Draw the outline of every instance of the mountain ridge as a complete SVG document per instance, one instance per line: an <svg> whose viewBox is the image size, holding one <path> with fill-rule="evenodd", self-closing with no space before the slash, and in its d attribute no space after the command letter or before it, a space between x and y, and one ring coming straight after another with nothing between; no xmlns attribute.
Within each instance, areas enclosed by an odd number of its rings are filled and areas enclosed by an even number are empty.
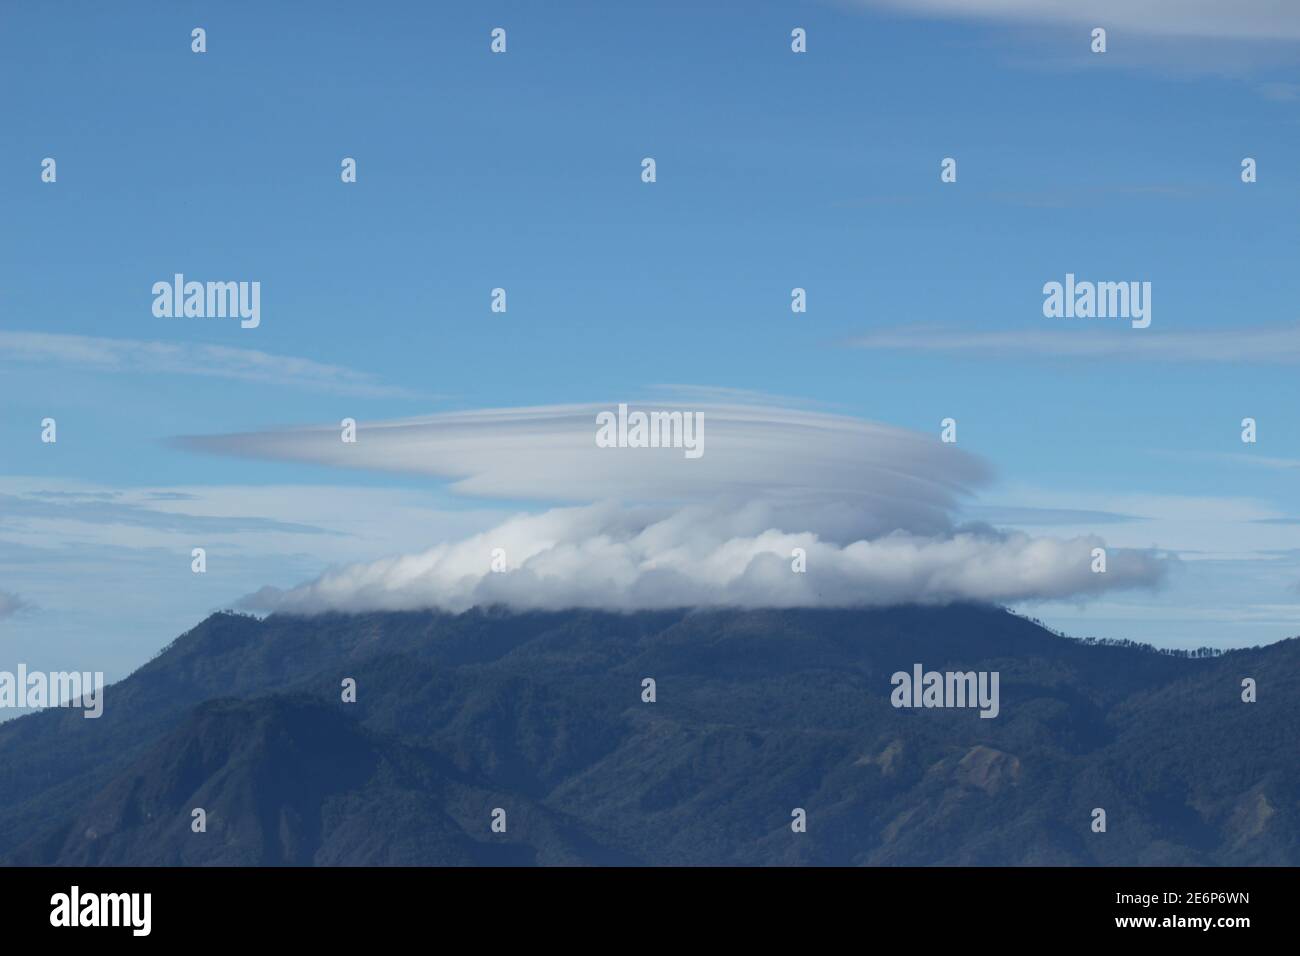
<svg viewBox="0 0 1300 956"><path fill-rule="evenodd" d="M1005 610L975 604L859 610L552 612L469 611L256 618L219 612L187 631L131 676L106 689L104 717L87 721L74 711L44 711L0 726L0 862L22 864L532 864L1176 864L1297 862L1300 639L1198 659L1059 637ZM890 706L890 674L916 664L935 670L997 670L1001 675L1002 714L988 721L969 710L901 710ZM190 811L207 800L208 832L192 833ZM1259 702L1240 702L1240 678L1259 682ZM1091 833L1090 812L1106 807L1109 832ZM339 700L343 677L357 680L357 703ZM806 808L808 832L791 832L791 811ZM490 830L491 811L507 810L507 833ZM656 702L640 699L645 676L656 679Z"/></svg>

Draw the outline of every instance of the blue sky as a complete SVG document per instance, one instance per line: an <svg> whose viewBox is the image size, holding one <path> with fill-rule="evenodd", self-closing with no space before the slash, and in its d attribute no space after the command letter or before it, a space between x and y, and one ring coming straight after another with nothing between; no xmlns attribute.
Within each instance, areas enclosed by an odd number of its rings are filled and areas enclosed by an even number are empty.
<svg viewBox="0 0 1300 956"><path fill-rule="evenodd" d="M1259 35L1216 40L1213 20L1180 30L1157 3L1099 4L1098 22L1063 20L1030 0L1011 18L957 17L930 0L907 9L876 3L508 4L9 4L0 17L0 263L0 589L19 610L0 616L0 666L99 668L119 678L205 614L267 584L288 588L337 564L417 551L549 500L458 495L436 476L197 452L170 438L507 407L626 402L683 385L745 393L937 436L941 418L957 418L960 445L996 473L956 515L1037 534L1097 533L1119 548L1156 548L1175 558L1161 588L1023 606L1064 631L1182 646L1262 643L1300 633L1300 315L1299 16L1244 2L1242 21ZM1153 326L1045 319L1041 287L1065 276L1153 283ZM262 323L154 317L150 287L178 271L193 279L261 281ZM207 576L190 574L189 547L219 541ZM266 353L257 370L209 346ZM1089 53L1089 28L1109 25L1107 53ZM808 313L790 313L791 287L808 289ZM508 30L508 53L489 53L489 30ZM790 53L790 29L808 30L808 54ZM958 182L939 183L939 161L958 159ZM1244 416L1259 420L1258 444L1239 441ZM489 291L507 288L508 313L489 312ZM357 158L358 183L340 183L342 157ZM44 417L58 419L57 445L39 442ZM207 29L208 53L190 52L193 27ZM642 157L656 158L658 182L640 182ZM1259 182L1240 182L1245 156L1258 160ZM57 159L57 183L40 182L42 158ZM1242 353L1224 361L1226 332Z"/></svg>

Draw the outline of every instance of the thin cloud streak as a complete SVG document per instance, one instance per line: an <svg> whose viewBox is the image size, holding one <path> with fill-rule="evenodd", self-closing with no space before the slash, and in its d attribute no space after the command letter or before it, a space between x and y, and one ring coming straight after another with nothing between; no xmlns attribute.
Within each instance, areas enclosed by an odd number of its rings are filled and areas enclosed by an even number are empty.
<svg viewBox="0 0 1300 956"><path fill-rule="evenodd" d="M0 332L0 362L73 367L106 373L169 374L223 378L269 385L311 389L363 397L418 397L409 390L383 384L367 373L296 357L271 354L257 350L217 345L168 341L122 339L35 332Z"/></svg>
<svg viewBox="0 0 1300 956"><path fill-rule="evenodd" d="M1270 40L1300 39L1300 20L1292 0L1100 0L1083 3L1078 0L856 0L860 6L897 11L912 15L949 17L1035 24L1069 24L1106 27L1107 31L1140 33L1145 35Z"/></svg>
<svg viewBox="0 0 1300 956"><path fill-rule="evenodd" d="M1014 358L1025 356L1120 359L1124 360L1286 365L1300 364L1300 325L1201 331L1171 331L1155 328L1139 330L1059 325L1054 328L977 332L934 327L926 328L902 327L879 330L849 340L844 344L853 348L952 354L969 353Z"/></svg>

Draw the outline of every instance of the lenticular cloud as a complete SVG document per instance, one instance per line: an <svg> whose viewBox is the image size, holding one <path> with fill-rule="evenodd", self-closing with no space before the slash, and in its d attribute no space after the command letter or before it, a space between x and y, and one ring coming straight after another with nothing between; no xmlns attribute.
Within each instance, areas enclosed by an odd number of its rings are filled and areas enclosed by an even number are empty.
<svg viewBox="0 0 1300 956"><path fill-rule="evenodd" d="M598 416L617 408L617 403L470 411L393 421L359 423L356 444L341 443L338 427L326 426L177 439L182 447L211 453L419 475L447 482L454 493L471 497L581 504L612 500L683 505L711 501L731 510L737 502L760 502L780 528L814 531L840 542L900 528L934 534L950 527L949 515L959 500L992 476L983 461L934 437L846 416L780 408L655 402L633 404L633 408L703 415L707 437L706 454L690 460L677 448L601 448L596 443ZM737 535L757 530L742 522Z"/></svg>
<svg viewBox="0 0 1300 956"><path fill-rule="evenodd" d="M438 608L455 611L497 603L520 609L596 608L630 610L676 607L842 607L971 600L1001 602L1082 597L1113 589L1155 585L1166 563L1152 552L1109 550L1105 574L1094 572L1093 549L1106 546L1100 537L1045 538L952 522L957 502L991 477L980 459L928 436L841 416L767 408L694 406L708 424L707 455L692 461L675 448L598 448L594 439L597 416L610 406L567 406L460 413L360 425L357 444L343 444L332 427L183 439L189 447L219 453L418 473L445 480L460 495L585 502L517 516L480 535L435 544L424 552L332 569L313 581L285 590L265 588L243 601L249 609L295 613Z"/></svg>

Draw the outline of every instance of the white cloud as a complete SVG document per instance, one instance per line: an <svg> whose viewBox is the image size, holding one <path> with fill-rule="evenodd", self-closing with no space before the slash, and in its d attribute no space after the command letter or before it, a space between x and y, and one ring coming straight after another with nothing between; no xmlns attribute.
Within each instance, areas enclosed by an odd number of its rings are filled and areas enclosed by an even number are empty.
<svg viewBox="0 0 1300 956"><path fill-rule="evenodd" d="M312 582L283 592L266 588L245 600L247 608L295 613L441 608L457 612L476 605L504 604L517 609L557 609L575 607L629 610L675 607L847 607L971 600L1000 602L1082 596L1116 588L1155 585L1162 575L1163 562L1146 550L1110 552L1105 575L1091 572L1091 550L1104 544L1095 536L1061 540L975 530L928 536L899 531L838 546L807 532L787 532L771 528L737 534L737 527L763 528L770 516L761 505L741 514L720 514L703 506L650 512L604 503L514 518L489 531L416 554L335 569ZM791 554L796 547L806 551L807 572L794 573ZM492 550L504 550L507 571L491 571Z"/></svg>

